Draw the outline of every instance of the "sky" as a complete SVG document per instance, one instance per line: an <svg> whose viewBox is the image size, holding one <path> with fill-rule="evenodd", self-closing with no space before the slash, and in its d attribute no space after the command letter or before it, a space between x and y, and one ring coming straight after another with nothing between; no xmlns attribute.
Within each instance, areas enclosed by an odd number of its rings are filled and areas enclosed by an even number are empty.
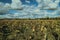
<svg viewBox="0 0 60 40"><path fill-rule="evenodd" d="M51 17L51 18L54 18L54 17L60 17L60 0L0 0L0 18L45 18L45 17ZM51 10L51 9L54 9L54 10ZM50 9L50 10L49 10Z"/></svg>
<svg viewBox="0 0 60 40"><path fill-rule="evenodd" d="M22 4L34 5L38 5L37 4L36 0L30 0L30 3L26 2L26 0L21 0ZM11 3L13 1L11 0L0 0L0 2L7 3Z"/></svg>

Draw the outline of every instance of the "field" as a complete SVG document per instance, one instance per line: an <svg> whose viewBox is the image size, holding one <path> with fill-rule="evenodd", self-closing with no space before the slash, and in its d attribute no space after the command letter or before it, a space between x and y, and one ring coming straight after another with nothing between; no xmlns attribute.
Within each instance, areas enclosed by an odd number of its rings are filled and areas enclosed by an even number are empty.
<svg viewBox="0 0 60 40"><path fill-rule="evenodd" d="M57 20L0 20L0 40L60 40L60 20L59 19Z"/></svg>

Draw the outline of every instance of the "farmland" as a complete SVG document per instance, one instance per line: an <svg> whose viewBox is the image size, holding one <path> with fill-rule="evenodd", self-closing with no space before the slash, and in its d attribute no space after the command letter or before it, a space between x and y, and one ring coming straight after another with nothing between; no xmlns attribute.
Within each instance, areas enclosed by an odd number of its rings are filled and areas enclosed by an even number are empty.
<svg viewBox="0 0 60 40"><path fill-rule="evenodd" d="M13 19L15 20L11 20L5 19L7 20L0 20L0 40L60 40L60 20L59 19L57 20L17 20Z"/></svg>

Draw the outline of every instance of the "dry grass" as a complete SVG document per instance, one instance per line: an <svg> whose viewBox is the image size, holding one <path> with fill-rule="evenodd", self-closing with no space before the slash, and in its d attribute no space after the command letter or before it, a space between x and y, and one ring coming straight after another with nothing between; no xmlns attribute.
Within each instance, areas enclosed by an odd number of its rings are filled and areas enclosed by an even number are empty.
<svg viewBox="0 0 60 40"><path fill-rule="evenodd" d="M9 27L9 29L8 30L10 30L10 32L7 33L4 33L2 32L3 30L0 32L0 40L5 40L6 39L6 40L60 40L60 20L0 20L0 29L2 29L3 28L3 26L7 26L6 28ZM5 34L7 34L7 36ZM3 35L5 35L5 37ZM8 34L8 33L10 33ZM6 38L5 37L6 37ZM5 38L5 39L4 38Z"/></svg>

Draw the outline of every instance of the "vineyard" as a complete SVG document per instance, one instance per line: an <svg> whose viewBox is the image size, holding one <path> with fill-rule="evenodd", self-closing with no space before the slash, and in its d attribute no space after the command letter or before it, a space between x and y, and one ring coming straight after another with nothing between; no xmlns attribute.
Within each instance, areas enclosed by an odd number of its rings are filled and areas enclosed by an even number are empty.
<svg viewBox="0 0 60 40"><path fill-rule="evenodd" d="M60 20L0 20L0 40L60 40Z"/></svg>

